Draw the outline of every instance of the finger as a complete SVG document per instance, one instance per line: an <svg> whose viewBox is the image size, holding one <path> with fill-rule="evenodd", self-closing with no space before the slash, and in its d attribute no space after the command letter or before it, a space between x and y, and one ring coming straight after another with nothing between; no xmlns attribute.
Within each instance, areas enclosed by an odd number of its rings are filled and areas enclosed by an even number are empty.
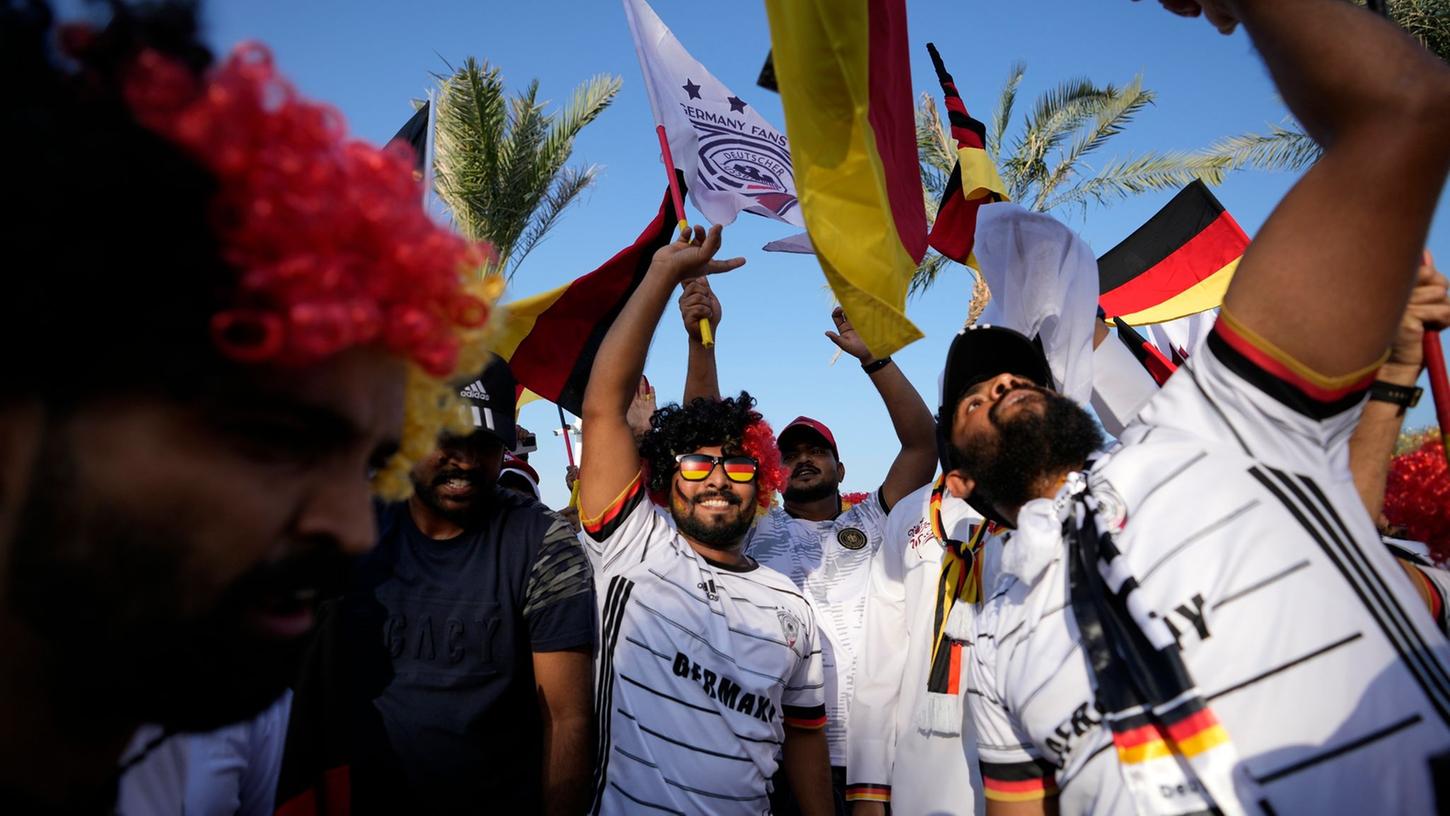
<svg viewBox="0 0 1450 816"><path fill-rule="evenodd" d="M842 339L841 339L840 335L835 332L829 331L825 331L824 334L830 341L839 347L844 348Z"/></svg>
<svg viewBox="0 0 1450 816"><path fill-rule="evenodd" d="M720 249L723 231L722 226L717 224L711 226L707 233L704 234L701 245L702 251L706 259L712 258Z"/></svg>
<svg viewBox="0 0 1450 816"><path fill-rule="evenodd" d="M742 257L720 260L711 260L705 267L705 274L718 274L738 268L746 264L746 260Z"/></svg>
<svg viewBox="0 0 1450 816"><path fill-rule="evenodd" d="M706 240L706 232L705 227L696 225L693 229L692 244L698 246L702 245Z"/></svg>
<svg viewBox="0 0 1450 816"><path fill-rule="evenodd" d="M1429 330L1439 330L1450 324L1450 303L1442 303L1429 306L1414 307L1408 310L1408 315Z"/></svg>
<svg viewBox="0 0 1450 816"><path fill-rule="evenodd" d="M1447 288L1444 282L1436 282L1415 287L1412 292L1409 303L1413 305L1422 304L1431 304L1445 301L1447 294Z"/></svg>

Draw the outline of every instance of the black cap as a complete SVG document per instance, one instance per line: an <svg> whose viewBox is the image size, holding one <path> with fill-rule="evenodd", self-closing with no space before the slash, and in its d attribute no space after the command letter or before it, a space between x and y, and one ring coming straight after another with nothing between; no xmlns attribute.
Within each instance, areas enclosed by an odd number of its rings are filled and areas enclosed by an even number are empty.
<svg viewBox="0 0 1450 816"><path fill-rule="evenodd" d="M1017 375L1045 388L1053 388L1051 369L1039 341L1007 327L979 324L966 327L956 335L949 349L943 376L937 419L937 437L939 456L944 473L957 468L949 443L955 409L962 396L973 386L1004 373ZM979 484L965 501L990 521L1011 526L996 510L990 496Z"/></svg>
<svg viewBox="0 0 1450 816"><path fill-rule="evenodd" d="M517 383L506 362L496 356L492 356L490 361L479 375L460 389L459 395L471 414L473 425L480 431L486 432L499 439L507 450L512 450L516 444L515 416Z"/></svg>

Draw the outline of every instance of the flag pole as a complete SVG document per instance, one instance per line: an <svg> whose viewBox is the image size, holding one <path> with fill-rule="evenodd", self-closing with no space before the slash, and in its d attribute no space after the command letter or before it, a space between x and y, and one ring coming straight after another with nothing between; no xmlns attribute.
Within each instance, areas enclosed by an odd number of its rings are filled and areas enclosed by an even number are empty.
<svg viewBox="0 0 1450 816"><path fill-rule="evenodd" d="M572 467L576 465L571 438L571 430L561 406L556 405L566 448L566 453L569 466Z"/></svg>
<svg viewBox="0 0 1450 816"><path fill-rule="evenodd" d="M1428 372L1443 446L1444 455L1450 460L1450 378L1447 374L1446 362L1441 345L1439 330L1432 331L1426 330L1423 335L1423 356L1425 368Z"/></svg>
<svg viewBox="0 0 1450 816"><path fill-rule="evenodd" d="M679 219L678 226L682 236L687 234L689 226L685 213L682 197L665 127L659 123L656 128L664 163L667 171L671 196ZM713 346L714 342L708 318L700 318L699 325L702 345L709 347Z"/></svg>

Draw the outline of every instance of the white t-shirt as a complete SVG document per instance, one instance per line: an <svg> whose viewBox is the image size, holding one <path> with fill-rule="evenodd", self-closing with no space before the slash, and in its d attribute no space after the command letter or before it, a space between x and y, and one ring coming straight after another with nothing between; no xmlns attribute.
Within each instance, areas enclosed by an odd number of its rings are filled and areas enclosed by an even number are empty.
<svg viewBox="0 0 1450 816"><path fill-rule="evenodd" d="M769 782L778 766L787 726L821 729L826 721L821 653L815 614L788 578L763 565L744 570L708 561L681 538L662 511L649 503L638 477L600 518L585 520L581 538L592 560L600 605L601 634L595 709L599 722L594 813L768 813Z"/></svg>
<svg viewBox="0 0 1450 816"><path fill-rule="evenodd" d="M924 704L935 636L935 617L944 547L934 533L931 518L932 483L903 498L889 513L885 526L885 542L872 562L865 622L858 646L848 748L848 800L889 801L895 812L968 816L982 811L981 782L977 768L975 732L965 703L960 735L944 735L919 727L919 710ZM948 538L967 542L983 519L963 501L945 494L941 504L942 524ZM995 536L983 541L983 586L989 586L1000 558L1000 544ZM960 692L965 699L967 690L964 682Z"/></svg>
<svg viewBox="0 0 1450 816"><path fill-rule="evenodd" d="M1122 448L1095 463L1087 487L1105 508L1098 513L1138 584L1133 596L1176 637L1187 669L1238 754L1233 778L1242 809L1251 813L1426 813L1434 810L1429 758L1450 750L1450 676L1446 669L1447 646L1404 573L1383 546L1354 488L1347 466L1347 441L1372 374L1331 382L1313 375L1223 314L1204 349L1174 375L1124 435ZM1103 727L1070 601L1062 523L1070 509L1065 493L1029 503L1004 551L1001 572L977 618L971 696L987 798L1012 801L1059 789L1061 813L1132 813L1134 808L1108 728ZM1173 809L1176 792L1167 790L1153 810Z"/></svg>
<svg viewBox="0 0 1450 816"><path fill-rule="evenodd" d="M773 507L758 521L747 540L747 555L790 578L814 609L820 627L828 721L826 729L832 766L845 766L847 761L846 739L857 642L863 625L871 557L881 548L886 510L879 490L830 521L812 521L793 517L782 507Z"/></svg>

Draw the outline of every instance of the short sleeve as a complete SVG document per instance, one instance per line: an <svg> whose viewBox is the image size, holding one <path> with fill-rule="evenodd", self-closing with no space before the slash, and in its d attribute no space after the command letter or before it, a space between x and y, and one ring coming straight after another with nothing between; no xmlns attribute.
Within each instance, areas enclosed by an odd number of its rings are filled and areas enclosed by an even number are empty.
<svg viewBox="0 0 1450 816"><path fill-rule="evenodd" d="M523 614L529 628L531 649L536 652L558 651L593 646L595 601L592 571L583 549L567 520L550 513L550 522L528 577Z"/></svg>
<svg viewBox="0 0 1450 816"><path fill-rule="evenodd" d="M606 509L595 517L581 519L582 531L578 534L597 575L615 574L629 565L642 561L649 553L673 539L675 533L664 515L649 502L641 473L634 478Z"/></svg>
<svg viewBox="0 0 1450 816"><path fill-rule="evenodd" d="M1039 754L1026 732L1008 710L994 667L995 656L989 650L973 648L968 691L968 699L978 742L978 753L985 798L990 801L1015 802L1042 799L1057 792L1055 768ZM980 636L975 640L978 646L990 640Z"/></svg>
<svg viewBox="0 0 1450 816"><path fill-rule="evenodd" d="M1253 456L1264 456L1276 448L1329 451L1346 446L1349 435L1358 420L1360 406L1380 367L1378 362L1359 371L1332 378L1319 374L1251 330L1225 309L1217 320L1201 352L1188 362L1192 382L1176 382L1180 377L1171 378L1169 385L1197 389Z"/></svg>
<svg viewBox="0 0 1450 816"><path fill-rule="evenodd" d="M795 728L816 730L824 728L827 720L825 706L825 679L820 637L813 610L805 606L806 629L808 637L803 649L804 654L793 672L787 679L782 698L782 711L785 724Z"/></svg>

